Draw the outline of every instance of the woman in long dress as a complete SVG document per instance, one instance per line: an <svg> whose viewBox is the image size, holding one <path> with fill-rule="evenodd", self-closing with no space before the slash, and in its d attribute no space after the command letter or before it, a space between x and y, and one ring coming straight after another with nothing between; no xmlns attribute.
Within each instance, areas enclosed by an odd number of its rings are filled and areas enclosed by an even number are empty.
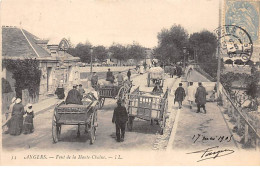
<svg viewBox="0 0 260 169"><path fill-rule="evenodd" d="M33 132L34 130L33 120L34 116L34 112L32 108L32 104L28 104L27 106L26 113L25 111L26 116L24 122L24 134L29 134Z"/></svg>
<svg viewBox="0 0 260 169"><path fill-rule="evenodd" d="M24 106L22 105L21 100L22 99L18 98L17 97L15 105L13 106L12 117L10 123L9 133L12 135L20 135L22 133L23 125Z"/></svg>

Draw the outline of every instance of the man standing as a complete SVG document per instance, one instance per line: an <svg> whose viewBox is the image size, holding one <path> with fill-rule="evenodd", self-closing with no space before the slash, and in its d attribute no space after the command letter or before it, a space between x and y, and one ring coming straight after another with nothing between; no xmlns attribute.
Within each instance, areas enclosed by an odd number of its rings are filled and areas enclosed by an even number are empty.
<svg viewBox="0 0 260 169"><path fill-rule="evenodd" d="M77 89L77 85L73 85L73 89L71 89L68 93L67 97L65 101L66 104L78 104L82 105L83 104L81 100L82 98L78 90Z"/></svg>
<svg viewBox="0 0 260 169"><path fill-rule="evenodd" d="M130 68L127 73L128 79L130 82L131 73Z"/></svg>
<svg viewBox="0 0 260 169"><path fill-rule="evenodd" d="M206 103L206 97L207 93L205 88L203 87L201 82L198 83L199 87L197 89L195 96L195 101L197 104L197 113L201 112L200 111L200 107L202 107L204 111L205 115L206 113L205 105Z"/></svg>
<svg viewBox="0 0 260 169"><path fill-rule="evenodd" d="M184 88L182 87L182 83L179 83L179 87L176 89L175 93L175 97L174 104L176 100L177 101L179 105L179 109L183 108L182 107L182 102L184 99L186 95L185 92Z"/></svg>
<svg viewBox="0 0 260 169"><path fill-rule="evenodd" d="M124 79L123 75L122 75L120 71L119 74L117 76L118 86L122 86Z"/></svg>
<svg viewBox="0 0 260 169"><path fill-rule="evenodd" d="M114 78L113 74L110 70L110 68L109 68L107 73L106 76L106 81L111 81L109 82L114 83Z"/></svg>
<svg viewBox="0 0 260 169"><path fill-rule="evenodd" d="M112 121L112 123L115 123L116 127L116 132L117 142L124 141L125 129L126 123L128 120L128 115L125 107L121 105L122 101L120 100L117 101L117 106L114 110Z"/></svg>
<svg viewBox="0 0 260 169"><path fill-rule="evenodd" d="M98 77L96 73L97 72L93 72L93 74L91 78L91 84L94 89L97 85L98 83Z"/></svg>

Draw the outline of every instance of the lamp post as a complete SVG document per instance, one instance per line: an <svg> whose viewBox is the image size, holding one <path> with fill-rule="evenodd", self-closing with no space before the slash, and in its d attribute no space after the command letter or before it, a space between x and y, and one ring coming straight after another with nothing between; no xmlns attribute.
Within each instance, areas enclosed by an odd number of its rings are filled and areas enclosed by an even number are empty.
<svg viewBox="0 0 260 169"><path fill-rule="evenodd" d="M184 62L184 65L183 65L185 69L186 63L186 54L187 48L185 47L183 47L183 54L184 60L183 58Z"/></svg>
<svg viewBox="0 0 260 169"><path fill-rule="evenodd" d="M92 62L92 58L93 48L91 46L90 50L91 60L91 66L90 71L92 74L92 66L93 68Z"/></svg>

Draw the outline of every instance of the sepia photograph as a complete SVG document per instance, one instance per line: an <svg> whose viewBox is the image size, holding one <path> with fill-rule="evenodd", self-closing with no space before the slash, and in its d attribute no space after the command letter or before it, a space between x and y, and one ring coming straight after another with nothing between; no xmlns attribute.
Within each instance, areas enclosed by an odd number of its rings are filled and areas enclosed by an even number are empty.
<svg viewBox="0 0 260 169"><path fill-rule="evenodd" d="M1 32L0 40L1 66L1 133L0 166L32 166L177 166L260 166L260 0L97 0L0 0Z"/></svg>

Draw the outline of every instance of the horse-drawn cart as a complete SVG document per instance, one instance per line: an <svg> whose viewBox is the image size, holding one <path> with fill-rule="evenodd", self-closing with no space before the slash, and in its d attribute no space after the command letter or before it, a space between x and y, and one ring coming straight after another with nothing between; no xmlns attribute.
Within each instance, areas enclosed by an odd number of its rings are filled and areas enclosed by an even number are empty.
<svg viewBox="0 0 260 169"><path fill-rule="evenodd" d="M152 93L140 91L138 86L138 88L134 90L131 94L128 95L127 103L126 106L129 113L129 119L127 125L128 129L131 131L133 127L133 123L135 118L138 118L144 120L154 122L152 121L156 121L159 123L161 130L160 129L160 134L164 134L163 133L165 126L167 116L168 102L168 90L162 95L153 95Z"/></svg>
<svg viewBox="0 0 260 169"><path fill-rule="evenodd" d="M147 82L147 86L150 87L151 85L151 80L153 84L156 84L154 83L159 82L161 87L162 85L163 87L164 79L164 70L160 67L153 67L149 69L148 73Z"/></svg>
<svg viewBox="0 0 260 169"><path fill-rule="evenodd" d="M127 95L130 91L132 86L132 82L126 80L122 85L123 86L115 86L117 85L109 86L100 86L98 90L99 96L99 106L101 109L104 105L106 97L107 98L111 98L125 100L125 99Z"/></svg>
<svg viewBox="0 0 260 169"><path fill-rule="evenodd" d="M82 103L83 101L83 105L71 104L65 104L65 102L64 101L59 104L55 107L54 112L52 124L52 132L53 142L56 143L59 141L61 132L62 125L76 125L78 126L78 130L77 135L79 138L80 134L80 125L84 125L85 127L85 133L87 133L90 139L90 144L93 144L95 140L96 128L98 126L97 121L97 109L98 101L96 100L92 100L85 98L83 98Z"/></svg>

